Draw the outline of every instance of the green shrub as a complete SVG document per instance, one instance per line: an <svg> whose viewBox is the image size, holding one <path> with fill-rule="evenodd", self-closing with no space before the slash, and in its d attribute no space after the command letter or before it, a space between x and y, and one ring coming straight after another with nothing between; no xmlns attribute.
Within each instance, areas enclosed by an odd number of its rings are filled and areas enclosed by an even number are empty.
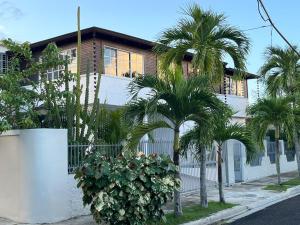
<svg viewBox="0 0 300 225"><path fill-rule="evenodd" d="M147 156L141 153L136 154L130 153L124 153L116 158L108 158L96 152L88 155L82 167L78 169L75 177L78 181L78 185L83 191L83 199L84 205L90 205L91 212L94 218L97 223L105 222L109 224L124 225L133 225L150 224L146 221L151 221L155 222L164 219L164 213L162 207L167 201L172 199L174 189L180 188L180 181L174 177L177 169L168 156L159 156L155 154Z"/></svg>

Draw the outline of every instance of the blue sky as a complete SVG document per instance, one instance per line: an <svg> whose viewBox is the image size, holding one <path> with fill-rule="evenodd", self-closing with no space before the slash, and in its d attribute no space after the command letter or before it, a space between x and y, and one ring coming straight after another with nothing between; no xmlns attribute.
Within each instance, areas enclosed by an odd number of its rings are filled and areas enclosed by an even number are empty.
<svg viewBox="0 0 300 225"><path fill-rule="evenodd" d="M156 40L161 31L171 26L175 25L182 12L181 8L190 3L196 2L205 9L210 9L214 11L224 13L228 18L228 22L244 30L255 27L266 25L260 17L258 13L256 0L197 0L193 1L175 0L83 0L0 0L0 38L8 37L21 42L26 41L33 42L59 35L76 30L76 9L79 4L81 7L81 24L82 28L93 26L97 26L108 29L151 40ZM297 25L300 18L299 10L300 6L300 1L290 0L281 1L267 0L263 0L274 22L285 35L292 43L298 44L300 40L300 30ZM270 45L271 41L271 27L247 32L251 40L252 45L247 64L248 71L256 73L264 61L263 53L266 47ZM286 46L280 38L273 30L273 45ZM253 81L251 85L250 95L254 95L256 89Z"/></svg>

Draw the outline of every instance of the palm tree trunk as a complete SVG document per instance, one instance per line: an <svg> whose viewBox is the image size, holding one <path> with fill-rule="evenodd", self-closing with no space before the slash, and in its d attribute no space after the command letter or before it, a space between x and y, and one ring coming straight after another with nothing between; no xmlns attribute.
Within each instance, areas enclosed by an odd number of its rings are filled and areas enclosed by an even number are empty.
<svg viewBox="0 0 300 225"><path fill-rule="evenodd" d="M222 149L221 145L218 144L217 158L218 172L218 182L219 196L219 200L221 203L225 203L224 193L223 188L223 184L222 167Z"/></svg>
<svg viewBox="0 0 300 225"><path fill-rule="evenodd" d="M175 127L174 132L174 138L173 155L173 161L175 165L179 166L179 155L180 157L179 148L179 127ZM174 212L175 216L180 216L184 213L182 211L181 198L181 194L179 190L174 190ZM175 174L176 178L181 179L180 176L180 171L178 171L176 175Z"/></svg>
<svg viewBox="0 0 300 225"><path fill-rule="evenodd" d="M293 135L293 139L296 155L297 164L298 170L298 175L300 178L300 146L298 132L297 134L296 128L294 128Z"/></svg>
<svg viewBox="0 0 300 225"><path fill-rule="evenodd" d="M279 144L279 128L278 125L275 129L275 156L276 168L277 174L278 184L281 184L280 169L280 161Z"/></svg>
<svg viewBox="0 0 300 225"><path fill-rule="evenodd" d="M206 179L206 150L204 147L200 146L199 145L200 155L200 205L203 207L207 208L208 206L207 196Z"/></svg>

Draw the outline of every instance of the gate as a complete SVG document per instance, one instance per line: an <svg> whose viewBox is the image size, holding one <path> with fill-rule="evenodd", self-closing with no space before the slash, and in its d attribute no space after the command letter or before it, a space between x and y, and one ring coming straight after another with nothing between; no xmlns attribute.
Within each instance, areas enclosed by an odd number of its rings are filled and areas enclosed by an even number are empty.
<svg viewBox="0 0 300 225"><path fill-rule="evenodd" d="M241 182L243 181L242 170L242 152L241 143L234 143L233 147L234 159L234 166L235 182Z"/></svg>

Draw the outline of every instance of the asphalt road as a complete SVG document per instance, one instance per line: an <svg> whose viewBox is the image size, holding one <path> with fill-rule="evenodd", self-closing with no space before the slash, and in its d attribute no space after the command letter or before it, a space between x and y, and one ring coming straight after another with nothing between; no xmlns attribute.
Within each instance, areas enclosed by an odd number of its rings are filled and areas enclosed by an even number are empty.
<svg viewBox="0 0 300 225"><path fill-rule="evenodd" d="M300 225L300 195L297 196L292 198L291 198L264 209L248 216L233 222L234 223L230 223L230 225Z"/></svg>

